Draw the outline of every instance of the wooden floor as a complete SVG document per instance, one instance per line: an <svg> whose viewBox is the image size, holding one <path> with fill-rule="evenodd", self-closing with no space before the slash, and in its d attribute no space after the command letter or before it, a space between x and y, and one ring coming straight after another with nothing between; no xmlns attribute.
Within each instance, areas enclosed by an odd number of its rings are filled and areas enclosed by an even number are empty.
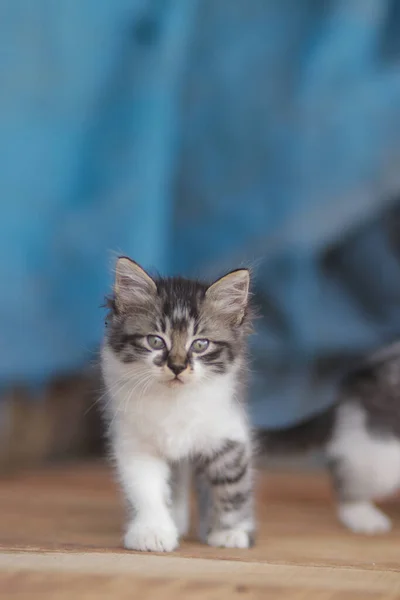
<svg viewBox="0 0 400 600"><path fill-rule="evenodd" d="M194 539L183 542L180 550L170 555L137 554L121 550L122 509L108 469L101 464L90 464L48 469L0 481L0 598L55 600L77 598L81 600L124 599L223 599L227 598L305 600L400 600L400 506L395 501L384 507L395 520L395 529L391 534L374 538L357 537L343 530L335 521L328 481L323 474L264 473L261 477L258 495L260 530L256 547L250 550L218 550L201 545Z"/></svg>

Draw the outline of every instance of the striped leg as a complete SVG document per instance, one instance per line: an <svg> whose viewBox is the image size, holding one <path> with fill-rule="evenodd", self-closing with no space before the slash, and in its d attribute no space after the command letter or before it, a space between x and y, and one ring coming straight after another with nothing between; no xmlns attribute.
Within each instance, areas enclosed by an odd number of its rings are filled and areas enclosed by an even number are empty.
<svg viewBox="0 0 400 600"><path fill-rule="evenodd" d="M252 475L251 465L252 451L250 442L246 443L228 440L222 445L218 452L207 458L203 458L199 463L199 468L210 487L212 504L210 514L210 520L207 541L211 546L226 547L247 548L253 543L254 531Z"/></svg>

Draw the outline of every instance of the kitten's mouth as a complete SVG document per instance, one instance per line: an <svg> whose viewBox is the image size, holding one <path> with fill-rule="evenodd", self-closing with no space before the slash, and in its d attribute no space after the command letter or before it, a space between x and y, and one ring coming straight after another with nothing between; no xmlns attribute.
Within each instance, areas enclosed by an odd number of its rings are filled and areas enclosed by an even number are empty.
<svg viewBox="0 0 400 600"><path fill-rule="evenodd" d="M175 378L169 380L167 383L168 385L172 387L176 387L184 384L184 381L177 376L173 377Z"/></svg>

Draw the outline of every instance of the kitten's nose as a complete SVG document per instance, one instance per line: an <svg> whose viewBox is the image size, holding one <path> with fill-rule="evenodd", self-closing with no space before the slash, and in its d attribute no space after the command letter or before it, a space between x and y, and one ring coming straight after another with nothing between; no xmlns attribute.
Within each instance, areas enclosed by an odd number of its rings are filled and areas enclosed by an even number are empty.
<svg viewBox="0 0 400 600"><path fill-rule="evenodd" d="M177 376L186 369L186 364L178 364L169 362L167 363L170 370Z"/></svg>

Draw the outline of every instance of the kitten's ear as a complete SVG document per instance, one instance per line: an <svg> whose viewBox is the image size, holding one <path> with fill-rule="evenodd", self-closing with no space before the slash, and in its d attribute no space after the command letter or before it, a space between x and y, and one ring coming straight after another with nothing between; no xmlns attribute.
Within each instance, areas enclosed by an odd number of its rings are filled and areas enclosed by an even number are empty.
<svg viewBox="0 0 400 600"><path fill-rule="evenodd" d="M126 257L120 257L117 261L115 271L114 291L116 303L119 309L132 305L142 305L153 300L157 290L156 284L153 280L137 263Z"/></svg>
<svg viewBox="0 0 400 600"><path fill-rule="evenodd" d="M206 292L206 299L212 304L214 309L230 318L234 324L238 325L242 322L248 302L250 278L249 270L245 269L240 269L230 273L219 279L208 288Z"/></svg>

